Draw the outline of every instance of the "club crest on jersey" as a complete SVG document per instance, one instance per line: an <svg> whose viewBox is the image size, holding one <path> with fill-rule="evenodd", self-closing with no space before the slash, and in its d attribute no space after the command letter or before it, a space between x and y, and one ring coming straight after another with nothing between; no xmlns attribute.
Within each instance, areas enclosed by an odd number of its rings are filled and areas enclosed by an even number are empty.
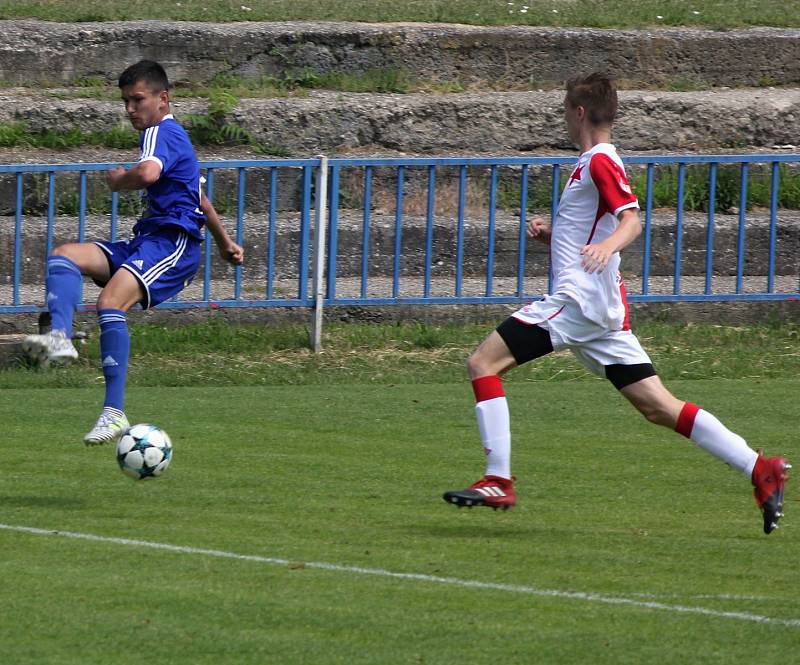
<svg viewBox="0 0 800 665"><path fill-rule="evenodd" d="M582 165L578 165L572 173L569 179L568 185L571 186L573 182L581 180L581 174L583 167Z"/></svg>

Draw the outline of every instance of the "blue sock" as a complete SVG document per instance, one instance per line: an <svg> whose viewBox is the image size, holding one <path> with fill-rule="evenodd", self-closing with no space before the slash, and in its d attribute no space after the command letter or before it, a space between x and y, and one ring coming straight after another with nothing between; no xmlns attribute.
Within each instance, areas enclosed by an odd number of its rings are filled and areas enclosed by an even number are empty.
<svg viewBox="0 0 800 665"><path fill-rule="evenodd" d="M126 319L126 314L123 310L109 309L99 309L97 313L101 333L100 338L101 363L106 385L104 407L110 407L124 411L125 386L127 373L130 345L130 339Z"/></svg>
<svg viewBox="0 0 800 665"><path fill-rule="evenodd" d="M47 261L46 289L47 293L47 306L51 316L51 329L65 330L67 337L72 337L73 316L81 296L82 277L80 269L74 262L63 256L50 255Z"/></svg>

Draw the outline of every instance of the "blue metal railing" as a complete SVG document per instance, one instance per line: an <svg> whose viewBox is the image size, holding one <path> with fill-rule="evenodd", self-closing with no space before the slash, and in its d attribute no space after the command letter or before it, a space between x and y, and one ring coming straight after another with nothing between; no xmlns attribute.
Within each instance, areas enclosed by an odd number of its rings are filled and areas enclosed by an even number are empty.
<svg viewBox="0 0 800 665"><path fill-rule="evenodd" d="M563 168L574 166L575 157L514 157L510 158L450 158L332 159L328 161L328 226L324 305L348 305L516 303L538 297L552 282L544 249L537 254L524 235L535 185L539 185L537 207L556 215ZM630 301L669 301L784 300L800 298L796 246L788 269L778 261L781 238L798 236L779 212L781 177L786 165L800 166L800 155L766 155L635 156L624 159L630 176L641 175L644 191L638 191L644 227L641 249L640 290L628 288ZM228 208L224 215L231 236L248 247L245 266L232 269L220 265L207 232L199 287L160 306L165 308L222 307L313 307L315 291L309 288L316 179L321 161L316 158L202 162L209 199L220 198L226 179ZM0 208L13 212L13 253L0 259L0 275L8 274L0 301L0 312L41 312L44 260L56 243L56 227L66 215L59 212L60 178L66 174L78 181L67 186L78 191L69 241L86 241L90 210L90 184L117 163L48 165L0 165L0 192L11 193L8 201L0 200ZM763 287L754 287L746 270L753 248L748 246L750 183L754 164L768 171L768 223ZM655 220L657 174L664 169L676 169L675 199L672 203L671 289L653 289L654 261L664 265L665 251L657 246ZM735 242L723 248L734 254L731 285L720 285L718 210L720 173L739 166ZM702 242L688 243L686 204L688 169L707 168L705 231ZM101 237L117 239L122 221L120 195L104 192L103 215L108 217L108 232ZM687 276L686 252L703 251L702 270ZM548 285L529 293L532 264ZM788 288L776 290L779 267L792 278ZM47 189L38 205L27 201L26 192ZM42 250L29 246L40 226ZM703 282L693 290L685 286L690 275ZM42 263L37 270L25 265L32 256ZM419 211L408 212L416 191ZM357 283L344 285L349 279L352 270ZM476 273L476 245L481 269ZM417 247L408 246L416 232ZM451 197L446 197L449 184L454 185ZM480 182L477 195L469 188ZM32 272L37 288L30 290Z"/></svg>

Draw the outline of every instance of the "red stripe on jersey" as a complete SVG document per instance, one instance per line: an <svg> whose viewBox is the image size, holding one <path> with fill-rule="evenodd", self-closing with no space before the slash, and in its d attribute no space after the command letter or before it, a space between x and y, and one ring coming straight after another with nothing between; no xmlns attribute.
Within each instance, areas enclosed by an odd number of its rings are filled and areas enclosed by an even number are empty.
<svg viewBox="0 0 800 665"><path fill-rule="evenodd" d="M686 401L679 415L675 428L676 432L690 438L696 416L700 408L696 405Z"/></svg>
<svg viewBox="0 0 800 665"><path fill-rule="evenodd" d="M630 331L630 321L629 304L628 304L626 288L623 280L621 276L619 278L619 285L621 300L623 304L624 308L624 318L622 326L623 331Z"/></svg>
<svg viewBox="0 0 800 665"><path fill-rule="evenodd" d="M606 154L599 152L591 157L589 166L590 174L599 194L599 198L607 210L613 213L623 207L634 203L638 204L638 200L631 190L630 183L622 167Z"/></svg>
<svg viewBox="0 0 800 665"><path fill-rule="evenodd" d="M475 396L476 402L480 402L505 396L500 376L496 375L488 375L472 380L472 385Z"/></svg>
<svg viewBox="0 0 800 665"><path fill-rule="evenodd" d="M591 243L596 230L597 225L599 221L609 210L601 198L598 201L598 208L592 228L589 236L586 242L587 245Z"/></svg>

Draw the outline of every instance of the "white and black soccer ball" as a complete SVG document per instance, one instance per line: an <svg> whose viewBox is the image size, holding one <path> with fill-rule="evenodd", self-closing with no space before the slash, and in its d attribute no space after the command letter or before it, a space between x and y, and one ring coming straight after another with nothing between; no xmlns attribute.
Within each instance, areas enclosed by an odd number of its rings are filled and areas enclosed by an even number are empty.
<svg viewBox="0 0 800 665"><path fill-rule="evenodd" d="M123 473L134 479L140 479L160 476L165 472L171 462L173 449L171 439L165 431L152 424L138 424L133 426L119 439L116 450L117 461Z"/></svg>

